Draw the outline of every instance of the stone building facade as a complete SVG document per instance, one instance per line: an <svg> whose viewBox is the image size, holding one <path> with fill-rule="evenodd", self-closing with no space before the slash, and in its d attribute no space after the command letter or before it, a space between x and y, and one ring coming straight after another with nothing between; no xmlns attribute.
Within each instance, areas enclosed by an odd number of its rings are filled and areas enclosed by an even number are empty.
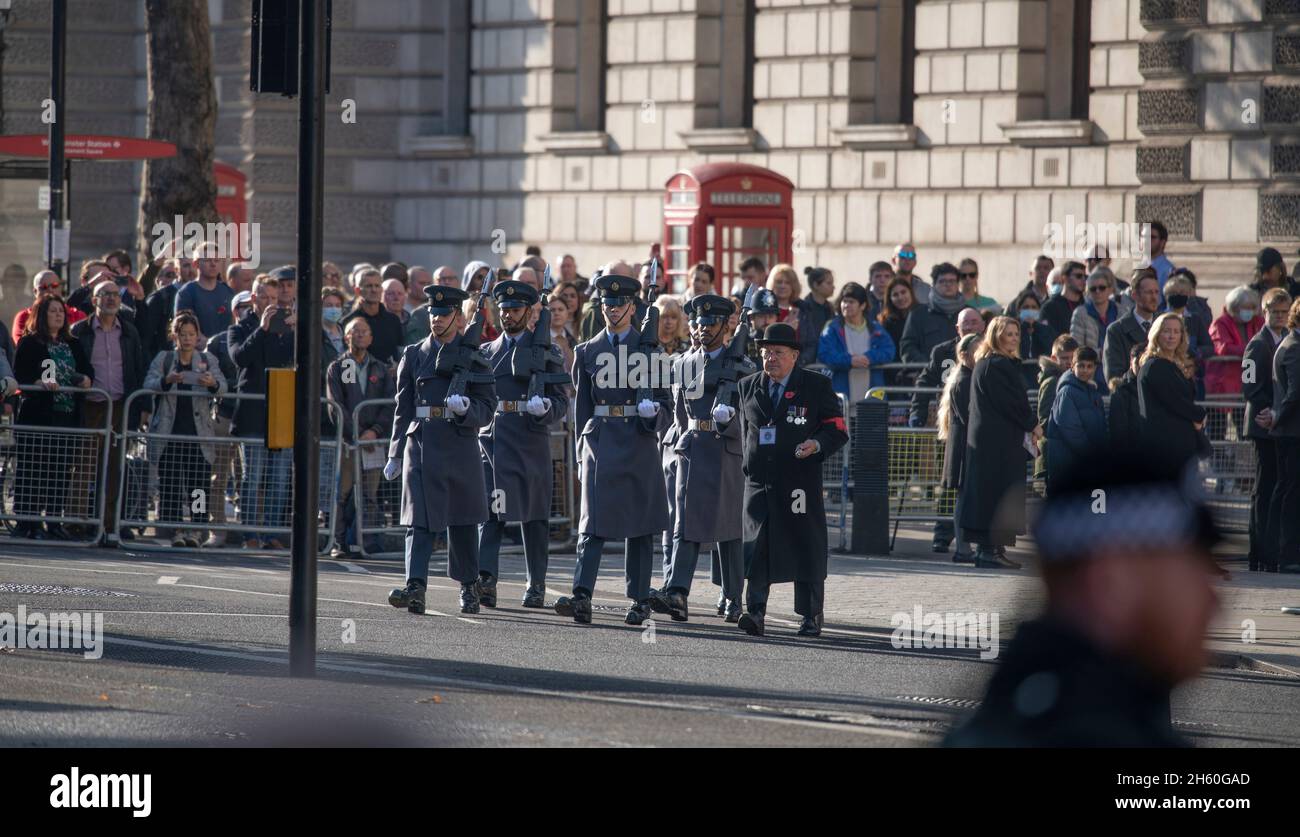
<svg viewBox="0 0 1300 837"><path fill-rule="evenodd" d="M773 169L794 181L795 262L832 267L841 281L864 278L866 266L906 239L917 244L923 266L968 255L980 261L984 292L1008 299L1024 281L1028 261L1045 246L1047 224L1125 225L1161 219L1171 230L1170 255L1220 290L1249 279L1255 250L1271 243L1293 262L1300 233L1300 0L335 0L331 111L355 102L356 122L330 118L327 130L326 254L341 263L392 258L429 265L513 261L533 242L552 258L571 251L584 272L613 256L639 257L662 236L663 185L674 172L703 162L738 161ZM249 174L252 219L261 224L263 259L274 264L293 255L296 102L248 92L250 0L210 0L218 99L217 156ZM145 102L143 8L132 0L71 0L69 130L143 135ZM4 133L37 132L47 76L48 15L41 0L14 0L0 60ZM139 165L75 163L72 246L77 256L132 241Z"/></svg>

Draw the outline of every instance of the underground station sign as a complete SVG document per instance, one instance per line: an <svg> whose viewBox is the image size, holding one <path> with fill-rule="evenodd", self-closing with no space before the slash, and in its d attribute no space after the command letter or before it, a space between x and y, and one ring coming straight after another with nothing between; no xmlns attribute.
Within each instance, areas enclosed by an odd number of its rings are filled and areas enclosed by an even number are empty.
<svg viewBox="0 0 1300 837"><path fill-rule="evenodd" d="M162 141L130 137L99 135L66 135L65 140L65 156L70 159L126 160L167 158L177 156L177 148L175 144ZM0 136L0 155L45 158L49 155L49 137L44 134Z"/></svg>

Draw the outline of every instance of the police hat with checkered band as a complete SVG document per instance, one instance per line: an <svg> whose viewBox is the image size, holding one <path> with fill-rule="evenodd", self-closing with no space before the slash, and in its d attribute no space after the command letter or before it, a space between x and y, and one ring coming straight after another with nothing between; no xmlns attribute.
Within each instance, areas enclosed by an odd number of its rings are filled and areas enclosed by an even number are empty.
<svg viewBox="0 0 1300 837"><path fill-rule="evenodd" d="M539 295L535 288L526 283L514 280L500 281L492 288L492 295L499 308L524 307L530 306L539 301Z"/></svg>
<svg viewBox="0 0 1300 837"><path fill-rule="evenodd" d="M457 287L449 286L430 285L425 288L425 293L429 301L429 316L441 316L449 314L460 309L462 304L469 296L467 292Z"/></svg>

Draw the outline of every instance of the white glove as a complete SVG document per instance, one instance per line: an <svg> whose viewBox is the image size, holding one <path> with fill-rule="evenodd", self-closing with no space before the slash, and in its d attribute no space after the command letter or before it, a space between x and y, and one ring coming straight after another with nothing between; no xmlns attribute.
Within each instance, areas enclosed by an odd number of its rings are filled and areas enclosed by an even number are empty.
<svg viewBox="0 0 1300 837"><path fill-rule="evenodd" d="M468 412L470 402L467 397L458 395L449 396L445 401L446 406L456 415L463 416Z"/></svg>
<svg viewBox="0 0 1300 837"><path fill-rule="evenodd" d="M401 460L394 458L389 458L383 470L383 475L386 480L391 481L395 479L400 473L402 464Z"/></svg>
<svg viewBox="0 0 1300 837"><path fill-rule="evenodd" d="M646 419L651 419L657 416L660 408L659 404L649 399L644 399L638 405L637 410L640 417Z"/></svg>
<svg viewBox="0 0 1300 837"><path fill-rule="evenodd" d="M719 424L726 424L734 417L735 411L731 406L721 404L714 407L712 414L715 422Z"/></svg>
<svg viewBox="0 0 1300 837"><path fill-rule="evenodd" d="M534 396L527 401L526 410L529 415L541 418L548 414L550 407L550 400L539 396Z"/></svg>

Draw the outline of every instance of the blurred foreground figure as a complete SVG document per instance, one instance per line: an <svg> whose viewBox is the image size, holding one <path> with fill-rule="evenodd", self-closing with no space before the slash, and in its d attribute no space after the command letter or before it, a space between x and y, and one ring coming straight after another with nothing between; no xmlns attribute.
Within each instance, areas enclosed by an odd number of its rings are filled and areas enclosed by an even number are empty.
<svg viewBox="0 0 1300 837"><path fill-rule="evenodd" d="M1168 700L1173 686L1197 676L1207 659L1203 640L1218 600L1211 583L1217 569L1209 552L1219 537L1193 476L1131 449L1097 462L1083 463L1064 478L1061 493L1048 498L1034 526L1048 598L1045 615L1022 625L1004 651L979 711L944 742L951 747L1181 747L1189 744L1172 729Z"/></svg>

